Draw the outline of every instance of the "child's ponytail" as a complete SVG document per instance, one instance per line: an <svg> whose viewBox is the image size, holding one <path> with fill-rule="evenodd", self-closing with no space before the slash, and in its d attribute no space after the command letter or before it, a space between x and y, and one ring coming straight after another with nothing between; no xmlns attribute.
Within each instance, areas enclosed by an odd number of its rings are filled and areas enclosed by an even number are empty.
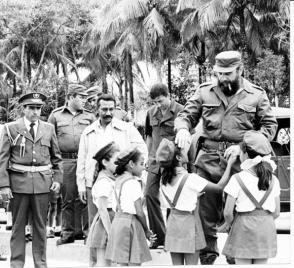
<svg viewBox="0 0 294 268"><path fill-rule="evenodd" d="M264 161L261 162L255 166L257 177L259 178L258 185L258 189L266 191L269 187L270 183L272 179L272 175L273 171L271 166L268 162Z"/></svg>

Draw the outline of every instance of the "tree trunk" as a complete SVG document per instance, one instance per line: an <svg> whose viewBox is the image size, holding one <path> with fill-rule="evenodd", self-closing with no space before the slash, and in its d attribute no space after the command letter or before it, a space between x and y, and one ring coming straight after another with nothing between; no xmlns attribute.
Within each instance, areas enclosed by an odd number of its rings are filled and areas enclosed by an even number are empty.
<svg viewBox="0 0 294 268"><path fill-rule="evenodd" d="M162 77L161 66L162 66L159 62L155 62L154 64L156 71L156 82L161 83L162 83Z"/></svg>
<svg viewBox="0 0 294 268"><path fill-rule="evenodd" d="M16 96L17 92L16 85L16 78L17 77L13 76L13 96Z"/></svg>
<svg viewBox="0 0 294 268"><path fill-rule="evenodd" d="M171 73L171 62L169 58L167 63L168 65L168 89L171 96L172 93L172 88Z"/></svg>
<svg viewBox="0 0 294 268"><path fill-rule="evenodd" d="M29 83L31 83L31 57L29 49L27 52L27 74Z"/></svg>
<svg viewBox="0 0 294 268"><path fill-rule="evenodd" d="M128 110L128 85L127 72L127 68L126 59L125 57L124 66L124 74L125 80L124 78L125 85L124 104L124 108L127 112Z"/></svg>
<svg viewBox="0 0 294 268"><path fill-rule="evenodd" d="M103 72L102 77L102 92L106 94L108 93L108 87L106 78L106 74L107 73Z"/></svg>
<svg viewBox="0 0 294 268"><path fill-rule="evenodd" d="M245 20L244 11L245 6L242 6L238 9L238 13L240 22L240 26L241 44L241 48L242 52L249 52L248 49L247 39L246 32Z"/></svg>
<svg viewBox="0 0 294 268"><path fill-rule="evenodd" d="M133 80L132 63L132 55L129 53L127 53L127 68L128 82L130 98L131 114L134 115L134 99L133 84Z"/></svg>

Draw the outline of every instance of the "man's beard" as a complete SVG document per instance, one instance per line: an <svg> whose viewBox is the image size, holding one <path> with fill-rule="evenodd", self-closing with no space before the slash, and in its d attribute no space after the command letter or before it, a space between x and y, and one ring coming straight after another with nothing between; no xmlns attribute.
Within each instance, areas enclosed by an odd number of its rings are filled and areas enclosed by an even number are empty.
<svg viewBox="0 0 294 268"><path fill-rule="evenodd" d="M218 84L221 89L226 96L232 96L237 92L240 87L240 83L238 78L234 79L236 80L230 81L226 81L222 82L218 81Z"/></svg>

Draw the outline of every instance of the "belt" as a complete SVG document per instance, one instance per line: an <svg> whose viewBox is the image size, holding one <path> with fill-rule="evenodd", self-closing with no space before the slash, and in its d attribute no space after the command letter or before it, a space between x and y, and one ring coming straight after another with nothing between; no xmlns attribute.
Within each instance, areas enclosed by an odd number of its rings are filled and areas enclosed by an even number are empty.
<svg viewBox="0 0 294 268"><path fill-rule="evenodd" d="M9 166L17 170L28 172L39 172L44 171L51 170L52 165L38 166L29 166L13 163Z"/></svg>
<svg viewBox="0 0 294 268"><path fill-rule="evenodd" d="M64 153L62 152L61 154L62 158L69 159L77 159L78 155L78 153Z"/></svg>
<svg viewBox="0 0 294 268"><path fill-rule="evenodd" d="M206 139L202 142L202 146L206 149L210 150L225 151L229 146L233 145L237 144L236 143L225 141L216 141L208 139Z"/></svg>

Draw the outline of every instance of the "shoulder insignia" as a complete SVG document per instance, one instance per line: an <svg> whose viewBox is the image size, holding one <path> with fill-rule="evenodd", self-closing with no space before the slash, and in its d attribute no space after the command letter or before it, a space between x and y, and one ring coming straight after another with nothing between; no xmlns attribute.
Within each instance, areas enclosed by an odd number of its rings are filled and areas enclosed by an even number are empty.
<svg viewBox="0 0 294 268"><path fill-rule="evenodd" d="M93 113L93 112L87 109L84 109L84 111L89 113Z"/></svg>
<svg viewBox="0 0 294 268"><path fill-rule="evenodd" d="M264 89L259 86L252 84L252 87L259 90L264 91Z"/></svg>
<svg viewBox="0 0 294 268"><path fill-rule="evenodd" d="M206 82L199 85L199 88L209 88L209 89L213 87L217 86L216 82L212 81L208 81L210 82Z"/></svg>

